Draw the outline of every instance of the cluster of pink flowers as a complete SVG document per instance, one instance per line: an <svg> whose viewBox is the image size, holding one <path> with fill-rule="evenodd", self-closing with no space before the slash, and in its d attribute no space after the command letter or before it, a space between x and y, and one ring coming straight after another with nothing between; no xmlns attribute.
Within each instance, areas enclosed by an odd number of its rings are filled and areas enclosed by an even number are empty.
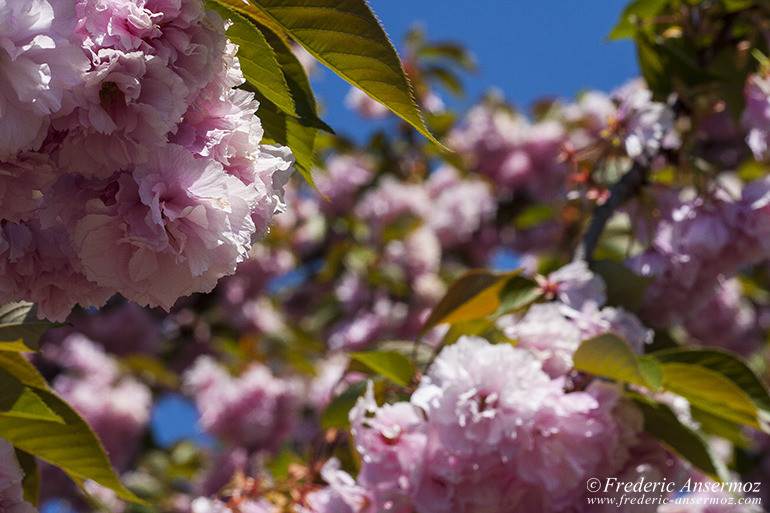
<svg viewBox="0 0 770 513"><path fill-rule="evenodd" d="M565 393L563 378L551 379L530 352L505 344L493 345L480 338L466 337L443 349L409 401L378 406L370 389L350 413L353 434L362 465L356 480L340 470L338 462L330 460L322 475L329 485L307 497L308 511L316 513L381 511L406 512L539 511L566 511L584 503L586 478L615 475L628 469L653 467L654 460L643 457L642 415L610 385L596 383L584 391ZM659 460L661 475L668 475L671 456Z"/></svg>
<svg viewBox="0 0 770 513"><path fill-rule="evenodd" d="M566 151L586 148L603 138L616 139L621 143L627 157L648 162L664 149L673 149L679 147L680 139L674 127L674 112L667 105L652 101L652 94L640 79L629 83L608 95L594 91L584 94L576 103L555 106L551 115L535 123L529 122L523 115L513 112L498 99L492 99L470 110L462 125L452 131L449 137L449 144L464 156L472 169L490 179L502 194L551 204L564 194L569 169L561 155Z"/></svg>
<svg viewBox="0 0 770 513"><path fill-rule="evenodd" d="M390 110L381 103L375 100L361 90L352 86L345 98L345 103L348 108L355 111L361 116L367 119L380 119L390 115Z"/></svg>
<svg viewBox="0 0 770 513"><path fill-rule="evenodd" d="M558 161L561 146L566 140L567 135L563 126L553 119L532 124L523 115L511 112L507 108L492 104L482 104L471 109L462 125L450 134L449 145L457 151L465 155L474 171L489 178L501 193L523 195L536 201L549 202L564 191L565 180L568 170L566 166Z"/></svg>
<svg viewBox="0 0 770 513"><path fill-rule="evenodd" d="M84 0L61 2L42 0L13 0L0 5L3 22L0 29L0 114L3 126L0 147L0 302L24 299L38 302L40 315L62 321L75 304L100 306L116 291L141 304L170 308L178 297L212 289L220 277L233 272L237 263L245 258L254 239L265 233L274 213L283 209L282 189L294 161L286 148L260 145L262 131L252 94L233 88L243 82L234 47L225 39L223 21L196 0Z"/></svg>
<svg viewBox="0 0 770 513"><path fill-rule="evenodd" d="M227 370L211 358L205 356L198 359L185 375L185 386L195 399L200 413L200 423L204 430L220 437L236 446L252 450L276 450L285 438L290 435L296 421L299 404L298 385L274 376L268 368L262 365L253 364L237 378L230 375Z"/></svg>
<svg viewBox="0 0 770 513"><path fill-rule="evenodd" d="M569 264L549 275L542 286L547 290L554 289L558 300L532 305L521 318L513 320L503 320L506 336L517 342L517 346L529 350L542 362L543 370L552 377L562 376L573 369L572 356L582 341L603 333L613 332L622 336L637 353L643 353L644 346L652 341L652 332L643 326L636 316L620 307L605 306L605 286L602 280L588 269L584 261Z"/></svg>
<svg viewBox="0 0 770 513"><path fill-rule="evenodd" d="M75 409L89 424L100 439L114 467L123 471L128 469L136 455L140 439L147 428L152 407L152 394L147 386L129 375L123 375L116 359L105 352L100 345L79 333L72 333L56 344L48 344L45 349L47 359L62 367L64 371L55 377L52 384L55 391Z"/></svg>
<svg viewBox="0 0 770 513"><path fill-rule="evenodd" d="M723 190L717 190L710 194L693 199L668 205L661 210L650 248L629 260L627 264L640 275L656 277L645 293L642 318L655 327L666 327L700 317L699 312L706 308L710 300L724 303L725 299L712 298L717 292L719 282L731 277L743 266L760 262L770 256L770 246L767 242L768 233L767 220L770 195L770 181L763 179L745 185L740 193L740 199L736 199ZM732 327L737 330L751 328L743 321ZM738 315L737 298L730 302L737 305L732 309ZM696 327L694 335L698 339Z"/></svg>
<svg viewBox="0 0 770 513"><path fill-rule="evenodd" d="M329 201L312 196L310 192L291 188L287 191L295 208L277 219L277 238L287 238L299 260L328 250L329 246L355 244L361 249L359 262L348 260L333 281L306 283L294 293L274 319L278 322L281 316L296 319L306 315L320 297L327 297L339 307L339 318L327 325L325 338L332 350L362 348L384 337L410 337L418 332L429 310L445 292L445 282L439 273L451 260L470 261L481 265L488 260L498 241L494 224L497 207L490 185L477 177L464 176L452 166L442 166L432 171L423 184L388 176L378 179L375 160L371 158L344 154L331 156L325 169L317 170L316 181L319 190ZM247 264L240 267L236 276L224 280L220 291L230 296L230 285L251 273ZM372 287L371 275L382 275L386 282ZM240 307L224 297L228 310L237 312ZM248 304L259 291L254 289L242 298ZM258 254L282 254L276 249L258 249ZM275 269L286 269L275 262L268 274L276 277ZM408 286L388 287L388 283Z"/></svg>
<svg viewBox="0 0 770 513"><path fill-rule="evenodd" d="M684 319L683 325L689 335L704 345L724 348L745 356L749 355L761 347L763 339L758 311L744 295L738 278L732 278L718 284L716 292L706 302L701 308L694 311Z"/></svg>
<svg viewBox="0 0 770 513"><path fill-rule="evenodd" d="M757 160L766 160L769 155L768 141L770 121L770 83L767 76L759 75L750 75L747 81L744 93L746 102L746 106L742 116L742 122L747 131L746 142Z"/></svg>
<svg viewBox="0 0 770 513"><path fill-rule="evenodd" d="M237 502L234 508L229 506L221 501L202 497L198 497L192 501L189 510L184 513L233 513L236 511L239 513L278 513L279 509L274 505L263 499L253 500L245 499Z"/></svg>

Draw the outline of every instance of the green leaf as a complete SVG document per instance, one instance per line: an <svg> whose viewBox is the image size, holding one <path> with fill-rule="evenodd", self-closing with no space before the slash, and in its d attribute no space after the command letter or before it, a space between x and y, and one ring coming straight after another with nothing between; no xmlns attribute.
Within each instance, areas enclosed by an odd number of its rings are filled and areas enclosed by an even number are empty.
<svg viewBox="0 0 770 513"><path fill-rule="evenodd" d="M143 354L134 354L121 361L136 374L140 376L144 382L154 386L160 386L169 389L178 389L180 386L180 379L178 375L163 362L160 358Z"/></svg>
<svg viewBox="0 0 770 513"><path fill-rule="evenodd" d="M508 339L494 321L487 318L463 321L459 321L451 324L449 329L442 339L438 347L432 352L438 352L439 349L456 342L461 336L477 336L494 343L505 342L515 345L515 341ZM431 361L435 355L431 354Z"/></svg>
<svg viewBox="0 0 770 513"><path fill-rule="evenodd" d="M591 270L600 276L606 284L607 292L607 303L616 306L620 306L632 312L638 311L642 307L645 290L655 278L641 276L636 274L620 262L608 259L594 261L590 265Z"/></svg>
<svg viewBox="0 0 770 513"><path fill-rule="evenodd" d="M38 342L41 335L56 324L47 321L38 319L36 305L32 303L19 302L17 303L10 303L0 306L0 351L34 352L38 350Z"/></svg>
<svg viewBox="0 0 770 513"><path fill-rule="evenodd" d="M661 95L666 91L671 91L672 87L671 77L666 61L659 51L652 38L644 33L639 33L636 39L637 55L641 73L649 88L654 94Z"/></svg>
<svg viewBox="0 0 770 513"><path fill-rule="evenodd" d="M210 0L232 9L245 16L253 21L265 26L285 40L285 36L281 27L277 25L267 16L258 9L252 5L250 1L246 0Z"/></svg>
<svg viewBox="0 0 770 513"><path fill-rule="evenodd" d="M250 12L256 10L268 17L292 38L306 48L308 52L344 79L387 107L436 144L444 148L430 133L421 118L411 93L410 86L398 56L382 28L364 0L252 0L251 5L244 8Z"/></svg>
<svg viewBox="0 0 770 513"><path fill-rule="evenodd" d="M254 94L260 105L257 113L263 126L264 132L263 143L277 143L289 147L296 160L295 165L307 182L314 187L311 171L314 163L314 149L317 130L314 126L303 126L298 119L288 116L258 92Z"/></svg>
<svg viewBox="0 0 770 513"><path fill-rule="evenodd" d="M660 364L663 374L663 388L685 398L693 405L715 416L762 430L768 430L763 421L760 417L760 412L749 396L745 393L734 383L719 372L697 365L673 362Z"/></svg>
<svg viewBox="0 0 770 513"><path fill-rule="evenodd" d="M534 280L518 275L508 278L499 294L500 304L493 316L494 318L523 309L542 297L543 294L542 289Z"/></svg>
<svg viewBox="0 0 770 513"><path fill-rule="evenodd" d="M286 41L264 24L256 23L256 25L272 48L280 65L291 94L294 100L297 116L305 126L311 126L333 134L333 130L318 117L317 107L313 92L306 71Z"/></svg>
<svg viewBox="0 0 770 513"><path fill-rule="evenodd" d="M9 441L17 448L59 467L77 483L82 484L84 479L89 479L115 492L118 497L134 502L144 503L121 484L111 467L107 456L98 439L86 422L68 405L51 391L36 388L36 393L54 413L64 420L65 424L61 424L31 419L0 416L0 432L3 438Z"/></svg>
<svg viewBox="0 0 770 513"><path fill-rule="evenodd" d="M663 373L661 368L655 360L646 356L637 356L637 362L642 373L652 389L658 389L662 386L663 378Z"/></svg>
<svg viewBox="0 0 770 513"><path fill-rule="evenodd" d="M47 421L52 422L65 423L62 419L51 411L50 409L30 387L26 386L15 376L6 370L0 368L0 417L13 417Z"/></svg>
<svg viewBox="0 0 770 513"><path fill-rule="evenodd" d="M638 394L631 394L636 404L641 410L644 416L644 430L659 439L673 451L691 463L703 472L718 481L725 481L729 479L729 474L718 456L714 455L709 445L700 434L680 422L676 416L667 406L653 401Z"/></svg>
<svg viewBox="0 0 770 513"><path fill-rule="evenodd" d="M21 355L17 353L0 351L0 368L4 369L13 375L24 384L36 388L47 389L48 385L37 369L27 360Z"/></svg>
<svg viewBox="0 0 770 513"><path fill-rule="evenodd" d="M393 351L401 354L408 358L411 362L419 367L424 367L432 361L434 354L434 348L424 344L409 340L385 340L385 341L377 343L370 349L374 351Z"/></svg>
<svg viewBox="0 0 770 513"><path fill-rule="evenodd" d="M449 91L453 96L462 97L464 94L464 90L461 82L458 76L450 70L444 67L436 65L425 66L423 70L424 76L434 79Z"/></svg>
<svg viewBox="0 0 770 513"><path fill-rule="evenodd" d="M427 60L446 60L458 66L468 72L474 72L477 66L474 55L461 45L451 42L441 42L421 46L418 51L418 55Z"/></svg>
<svg viewBox="0 0 770 513"><path fill-rule="evenodd" d="M243 74L246 80L256 87L260 92L282 111L292 116L297 116L293 99L281 68L273 49L260 30L248 20L229 7L217 2L207 1L205 7L215 10L222 18L231 20L232 24L227 30L228 39L239 46L237 54Z"/></svg>
<svg viewBox="0 0 770 513"><path fill-rule="evenodd" d="M414 367L410 359L401 353L394 351L374 351L370 352L352 353L351 358L363 364L376 373L388 379L401 386L408 386L412 381L414 374Z"/></svg>
<svg viewBox="0 0 770 513"><path fill-rule="evenodd" d="M755 0L722 0L721 3L727 13L734 12L750 8L755 4Z"/></svg>
<svg viewBox="0 0 770 513"><path fill-rule="evenodd" d="M706 434L718 436L731 442L737 447L745 448L749 447L750 443L747 437L745 428L739 424L714 415L692 405L690 405L690 414L692 418L700 427L700 431Z"/></svg>
<svg viewBox="0 0 770 513"><path fill-rule="evenodd" d="M637 0L627 5L623 12L619 21L607 37L610 40L615 40L627 38L631 38L636 34L638 21L650 19L663 9L667 0Z"/></svg>
<svg viewBox="0 0 770 513"><path fill-rule="evenodd" d="M448 291L428 317L422 330L423 334L440 323L451 323L482 318L495 313L501 305L500 294L507 281L520 273L520 271L499 274L481 270L473 270L465 274L451 284Z"/></svg>
<svg viewBox="0 0 770 513"><path fill-rule="evenodd" d="M269 459L269 463L267 469L270 473L271 478L277 481L288 479L291 474L291 467L295 464L304 464L302 457L295 452L287 442L286 444L282 445L278 453Z"/></svg>
<svg viewBox="0 0 770 513"><path fill-rule="evenodd" d="M661 374L654 361L650 360L645 360L641 363L626 340L613 333L606 333L584 341L573 355L574 369L622 382L635 384L655 390L660 388Z"/></svg>
<svg viewBox="0 0 770 513"><path fill-rule="evenodd" d="M555 214L553 207L543 204L534 204L526 209L515 217L513 221L514 227L521 230L534 227L544 222L554 218Z"/></svg>
<svg viewBox="0 0 770 513"><path fill-rule="evenodd" d="M24 476L22 480L22 487L24 500L36 507L38 506L40 485L40 473L35 458L31 455L16 448L15 452L17 460L23 472Z"/></svg>
<svg viewBox="0 0 770 513"><path fill-rule="evenodd" d="M720 78L712 72L702 67L698 61L698 51L693 40L687 38L663 37L650 31L640 31L636 37L639 61L642 73L655 99L663 102L671 92L679 92L685 97L690 94L692 88L716 81Z"/></svg>
<svg viewBox="0 0 770 513"><path fill-rule="evenodd" d="M741 360L732 354L716 349L672 349L649 354L661 363L686 363L700 366L719 373L741 389L753 402L757 407L770 412L770 395L766 387L748 366Z"/></svg>
<svg viewBox="0 0 770 513"><path fill-rule="evenodd" d="M325 430L335 428L345 429L349 427L349 413L358 399L366 390L367 384L365 380L354 384L340 394L332 399L322 414L320 422L321 428Z"/></svg>

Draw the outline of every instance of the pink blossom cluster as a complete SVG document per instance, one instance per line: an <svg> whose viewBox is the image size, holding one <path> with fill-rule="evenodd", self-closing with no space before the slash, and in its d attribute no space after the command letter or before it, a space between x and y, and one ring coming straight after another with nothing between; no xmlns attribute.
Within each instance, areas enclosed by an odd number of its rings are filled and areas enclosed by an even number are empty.
<svg viewBox="0 0 770 513"><path fill-rule="evenodd" d="M229 321L241 331L248 332L274 332L284 325L279 313L265 294L270 281L292 270L296 262L295 256L285 248L274 248L261 244L256 244L250 249L248 259L238 265L237 272L220 280L217 291L221 306L228 314Z"/></svg>
<svg viewBox="0 0 770 513"><path fill-rule="evenodd" d="M501 193L522 195L536 201L551 202L556 195L563 194L568 168L558 161L561 145L568 139L564 127L556 121L548 120L532 124L523 115L511 112L507 108L491 104L481 104L471 109L460 127L453 130L448 139L449 146L465 156L474 171L487 177Z"/></svg>
<svg viewBox="0 0 770 513"><path fill-rule="evenodd" d="M143 383L132 377L122 373L118 361L104 351L103 347L76 331L68 335L57 345L49 344L44 347L46 358L65 369L53 379L53 389L85 419L100 439L114 467L122 471L127 470L133 461L139 446L139 442L149 423L152 406L152 395L150 389Z"/></svg>
<svg viewBox="0 0 770 513"><path fill-rule="evenodd" d="M252 500L248 499L243 499L238 501L231 505L216 499L211 499L204 497L198 497L191 502L190 507L185 513L279 513L279 508L263 499Z"/></svg>
<svg viewBox="0 0 770 513"><path fill-rule="evenodd" d="M677 149L681 143L680 138L674 127L674 111L665 104L652 101L652 93L642 80L635 80L616 90L613 95L619 103L611 122L621 139L626 153L629 157L643 164L650 164L655 156L665 149Z"/></svg>
<svg viewBox="0 0 770 513"><path fill-rule="evenodd" d="M55 354L60 350L54 348L62 343L67 336L77 333L99 344L109 354L120 357L139 354L148 355L156 355L161 351L164 329L163 325L164 319L156 312L152 312L133 303L125 302L118 302L109 304L100 310L77 311L68 318L68 326L52 329L46 332L40 342Z"/></svg>
<svg viewBox="0 0 770 513"><path fill-rule="evenodd" d="M646 289L641 317L655 327L667 327L692 318L694 323L710 300L724 303L725 299L711 299L717 291L719 281L731 277L743 266L760 262L770 256L770 246L767 241L770 192L770 181L764 179L745 184L738 200L721 190L691 200L681 201L662 211L649 249L626 262L639 275L655 277L654 282ZM738 331L742 325L748 327L745 322L731 326ZM736 304L734 311L739 312ZM735 297L730 301L735 304Z"/></svg>
<svg viewBox="0 0 770 513"><path fill-rule="evenodd" d="M716 291L705 303L702 307L696 310L684 320L683 325L689 335L704 345L724 348L747 357L762 346L763 339L757 310L743 294L743 290L737 278L732 278L718 284Z"/></svg>
<svg viewBox="0 0 770 513"><path fill-rule="evenodd" d="M269 368L260 364L253 364L237 377L231 376L226 369L210 357L201 356L184 375L185 388L194 398L200 414L200 425L206 432L220 437L232 445L253 451L277 449L283 440L291 435L298 418L297 412L300 405L298 384L273 375Z"/></svg>
<svg viewBox="0 0 770 513"><path fill-rule="evenodd" d="M0 302L24 299L38 302L40 315L63 321L74 304L101 306L116 291L135 302L169 309L178 297L212 289L220 277L233 272L237 263L246 258L251 242L266 231L274 213L284 208L282 188L293 165L288 149L261 145L262 129L255 113L258 107L251 94L234 88L244 82L233 46L225 38L223 21L195 0L85 0L53 2L46 0L11 0L0 5L0 126L0 279Z"/></svg>
<svg viewBox="0 0 770 513"><path fill-rule="evenodd" d="M371 388L350 413L355 446L361 458L361 469L356 480L339 469L339 463L331 460L321 474L329 485L307 497L307 510L316 513L386 511L395 512L570 511L584 502L586 478L611 475L631 469L655 465L650 457L643 461L641 452L633 452L643 443L641 414L620 395L617 388L597 382L584 391L565 393L563 378L551 379L528 351L505 344L495 345L476 337L462 337L457 343L443 349L409 401L377 406ZM661 475L666 474L670 457L659 460Z"/></svg>
<svg viewBox="0 0 770 513"><path fill-rule="evenodd" d="M508 337L516 342L517 346L528 350L542 362L543 370L553 378L565 375L573 368L572 356L582 341L604 333L612 332L622 336L637 353L642 353L645 345L652 342L652 331L644 327L636 316L621 307L604 306L606 299L605 285L602 279L589 270L584 260L569 264L550 274L541 285L542 289L555 292L556 300L532 305L523 315L516 319L502 319L500 323Z"/></svg>
<svg viewBox="0 0 770 513"><path fill-rule="evenodd" d="M341 318L330 325L326 338L332 350L363 348L376 339L413 336L419 331L429 310L446 290L439 273L455 253L474 262L485 262L496 246L497 239L493 225L497 206L489 185L478 178L464 177L454 167L442 166L430 173L423 185L387 176L376 182L371 163L358 158L341 156L330 159L326 172L318 174L320 192L329 194L330 204L320 199L294 213L293 235L303 235L297 252L305 253L307 246L305 234L313 233L313 247L319 248L322 244L337 242L333 226L341 216L337 208L340 201L351 206L356 219L352 223L365 223L358 243L374 252L362 265L349 265L330 285L332 298L340 306ZM409 289L391 289L386 286L371 287L369 275L380 273L391 283L406 283ZM343 201L335 192L340 186L351 193ZM279 227L290 230L289 216L282 216ZM319 217L319 212L326 212L326 218Z"/></svg>
<svg viewBox="0 0 770 513"><path fill-rule="evenodd" d="M680 147L680 136L674 125L674 112L669 106L652 100L652 94L640 80L630 82L609 95L592 91L584 94L576 102L565 104L554 102L533 123L522 114L513 111L498 98L489 97L484 103L472 108L461 123L450 131L447 143L458 151L468 169L487 178L494 186L500 209L515 220L512 226L497 226L491 242L507 246L517 253L527 255L541 255L565 245L577 212L591 203L605 201L608 190L587 170L603 166L608 159L622 162L623 167L630 158L643 164L663 162L662 152ZM517 225L517 215L525 216L532 207L548 213L543 218Z"/></svg>
<svg viewBox="0 0 770 513"><path fill-rule="evenodd" d="M666 105L652 100L652 94L641 80L634 80L608 95L592 91L585 94L574 103L555 106L552 114L533 124L521 114L513 112L498 99L492 99L471 109L462 124L450 133L449 144L464 156L473 170L489 178L501 192L549 204L554 202L566 191L568 168L563 157L565 152L584 149L603 139L617 140L622 146L627 157L648 163L664 149L676 149L680 144L680 137L674 126L674 111Z"/></svg>
<svg viewBox="0 0 770 513"><path fill-rule="evenodd" d="M345 98L345 103L348 108L356 112L364 118L373 120L384 118L390 114L390 110L386 106L370 97L367 93L356 87L351 87Z"/></svg>
<svg viewBox="0 0 770 513"><path fill-rule="evenodd" d="M757 160L766 160L770 154L768 143L770 139L770 83L767 76L760 74L753 74L748 77L744 91L746 103L741 120L744 127L747 131L746 142Z"/></svg>
<svg viewBox="0 0 770 513"><path fill-rule="evenodd" d="M342 215L350 209L355 200L356 194L361 187L371 183L374 174L373 165L370 159L363 155L343 155L333 155L327 160L323 169L317 170L314 176L314 181L318 190L328 201L319 203L321 209L324 213Z"/></svg>

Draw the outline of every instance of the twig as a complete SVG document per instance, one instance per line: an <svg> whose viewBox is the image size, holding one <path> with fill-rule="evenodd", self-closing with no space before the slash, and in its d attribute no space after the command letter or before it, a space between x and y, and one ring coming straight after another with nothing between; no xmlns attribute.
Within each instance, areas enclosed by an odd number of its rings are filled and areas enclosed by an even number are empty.
<svg viewBox="0 0 770 513"><path fill-rule="evenodd" d="M606 201L595 208L589 227L576 249L572 261L578 261L582 260L590 262L601 235L607 222L615 210L629 199L634 196L637 190L645 181L648 167L635 161L632 167L614 184Z"/></svg>

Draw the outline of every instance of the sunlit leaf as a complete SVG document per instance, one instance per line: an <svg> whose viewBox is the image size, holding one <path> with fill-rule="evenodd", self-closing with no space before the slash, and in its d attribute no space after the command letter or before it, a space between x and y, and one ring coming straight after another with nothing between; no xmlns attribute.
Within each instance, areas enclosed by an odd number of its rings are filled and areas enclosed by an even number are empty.
<svg viewBox="0 0 770 513"><path fill-rule="evenodd" d="M499 293L500 304L493 316L494 317L518 311L528 306L543 296L542 290L534 280L520 275L516 275L509 278L505 283Z"/></svg>
<svg viewBox="0 0 770 513"><path fill-rule="evenodd" d="M719 373L741 389L745 394L749 396L756 406L770 412L770 395L766 387L748 366L736 356L718 349L672 349L651 354L650 356L662 363L682 363L698 365Z"/></svg>
<svg viewBox="0 0 770 513"><path fill-rule="evenodd" d="M4 369L0 368L0 417L10 417L40 420L51 422L63 423L64 421L51 410L31 388L23 384L16 376Z"/></svg>
<svg viewBox="0 0 770 513"><path fill-rule="evenodd" d="M747 430L741 425L712 414L690 404L689 410L692 418L700 427L700 431L708 435L714 435L725 439L731 442L737 447L745 448L751 445L747 436Z"/></svg>
<svg viewBox="0 0 770 513"><path fill-rule="evenodd" d="M276 143L290 147L296 160L295 166L309 184L314 185L311 173L314 161L314 150L317 128L310 126L303 126L298 119L287 115L259 93L255 93L255 96L260 103L258 114L264 130L263 143Z"/></svg>
<svg viewBox="0 0 770 513"><path fill-rule="evenodd" d="M724 481L729 479L729 474L723 463L712 451L709 445L698 432L680 422L676 416L668 407L637 394L632 394L636 404L641 410L644 415L644 430L659 439L674 452L717 481Z"/></svg>
<svg viewBox="0 0 770 513"><path fill-rule="evenodd" d="M612 40L631 38L636 34L638 25L644 20L648 20L654 16L665 7L667 0L635 0L627 5L622 13L619 21L607 37Z"/></svg>
<svg viewBox="0 0 770 513"><path fill-rule="evenodd" d="M635 384L655 390L660 387L661 375L660 371L652 360L646 360L641 364L628 342L616 334L606 333L585 341L579 346L573 356L574 368L581 371L627 383Z"/></svg>
<svg viewBox="0 0 770 513"><path fill-rule="evenodd" d="M435 326L442 323L451 323L482 318L495 313L501 305L500 294L508 279L518 275L520 271L499 274L478 270L474 270L465 274L451 284L448 291L439 303L433 310L426 321L422 331L423 334Z"/></svg>
<svg viewBox="0 0 770 513"><path fill-rule="evenodd" d="M38 350L38 342L41 335L56 324L47 321L38 319L36 305L32 303L20 302L16 303L10 303L0 306L0 351L10 351L29 352Z"/></svg>
<svg viewBox="0 0 770 513"><path fill-rule="evenodd" d="M660 363L663 374L663 388L685 398L692 404L709 413L728 420L760 429L766 429L760 417L760 412L749 396L745 393L734 383L719 372L697 365L682 363Z"/></svg>
<svg viewBox="0 0 770 513"><path fill-rule="evenodd" d="M434 348L427 345L407 340L388 340L375 344L372 348L373 351L393 351L401 354L405 356L413 363L419 367L426 365L430 362L433 356Z"/></svg>
<svg viewBox="0 0 770 513"><path fill-rule="evenodd" d="M274 51L295 104L297 117L303 125L317 128L333 134L333 130L318 117L317 107L314 95L306 71L286 41L262 23L255 24Z"/></svg>
<svg viewBox="0 0 770 513"><path fill-rule="evenodd" d="M333 2L326 0L252 0L239 8L241 12L252 14L257 18L267 17L296 41L306 48L308 52L344 79L387 107L435 143L441 146L430 133L421 118L411 93L410 87L398 56L389 40L364 0L337 0ZM235 0L227 0L228 5Z"/></svg>
<svg viewBox="0 0 770 513"><path fill-rule="evenodd" d="M32 387L46 389L48 386L45 380L39 372L28 360L18 353L12 352L6 352L0 351L0 367L12 374L20 381L24 384Z"/></svg>
<svg viewBox="0 0 770 513"><path fill-rule="evenodd" d="M376 373L388 379L401 386L406 386L411 383L414 375L414 367L410 359L403 354L395 351L373 351L369 352L351 353L351 358L363 364Z"/></svg>
<svg viewBox="0 0 770 513"><path fill-rule="evenodd" d="M40 472L35 458L31 455L23 451L16 449L15 454L24 475L22 481L22 485L24 500L36 507L38 506L40 485Z"/></svg>
<svg viewBox="0 0 770 513"><path fill-rule="evenodd" d="M339 395L333 398L327 406L321 417L320 424L322 429L339 428L343 429L349 427L349 412L366 389L367 385L366 381L361 381L352 385Z"/></svg>
<svg viewBox="0 0 770 513"><path fill-rule="evenodd" d="M267 98L282 111L293 116L297 115L293 99L274 51L260 30L252 23L229 7L217 2L208 1L206 7L214 10L225 19L229 19L233 23L227 30L227 36L230 41L239 46L237 55L245 79L256 87Z"/></svg>
<svg viewBox="0 0 770 513"><path fill-rule="evenodd" d="M143 503L121 484L111 467L108 458L96 436L86 422L68 405L53 393L47 390L35 389L36 393L54 413L64 420L66 424L60 424L38 420L0 416L0 432L3 438L9 441L17 448L59 467L77 483L81 483L85 479L89 479L113 491L121 498L135 502Z"/></svg>

